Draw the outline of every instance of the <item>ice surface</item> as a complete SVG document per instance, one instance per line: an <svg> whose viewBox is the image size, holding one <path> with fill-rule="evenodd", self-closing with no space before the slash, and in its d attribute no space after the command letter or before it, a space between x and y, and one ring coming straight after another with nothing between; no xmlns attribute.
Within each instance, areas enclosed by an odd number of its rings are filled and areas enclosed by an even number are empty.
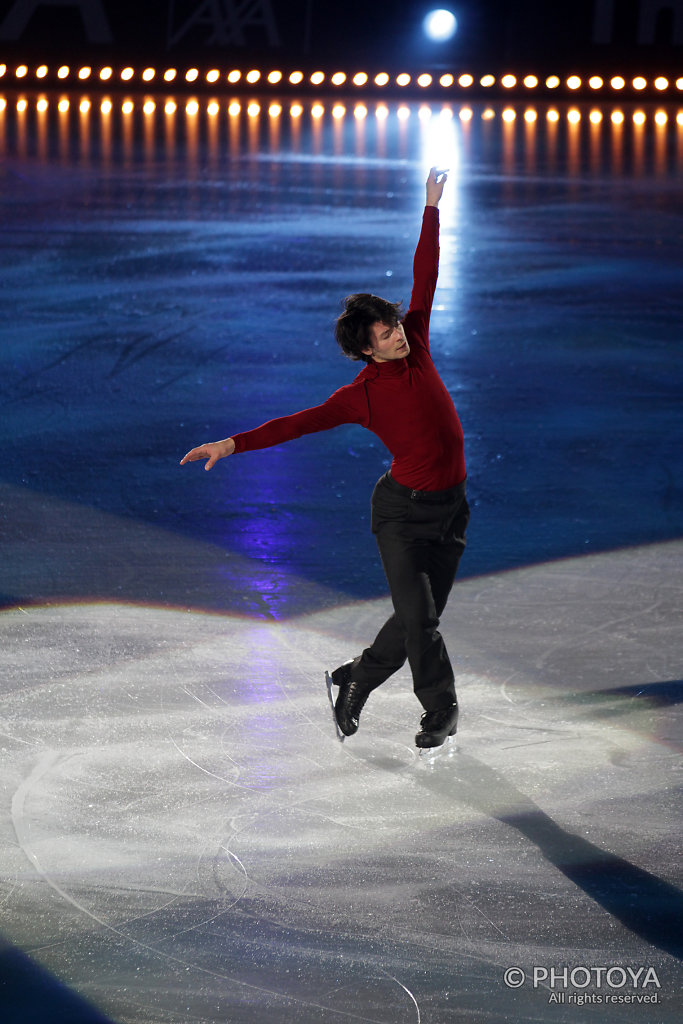
<svg viewBox="0 0 683 1024"><path fill-rule="evenodd" d="M4 935L119 1022L320 1022L576 1021L577 1007L550 1004L551 987L507 989L502 976L508 966L655 966L662 989L627 990L659 994L656 1021L678 1020L676 955L680 955L676 781L681 762L677 753L683 544L671 543L582 558L461 582L443 625L456 659L462 716L455 749L427 762L412 744L420 712L405 672L374 694L362 714L360 733L339 745L331 721L322 671L355 653L386 612L386 601L367 601L271 623L169 607L89 602L9 609L0 617L6 672L1 706L5 796L2 859ZM158 531L180 576L187 561L187 540L174 545ZM643 1004L610 1009L619 1022L648 1020ZM599 1007L583 1006L580 1020L604 1020Z"/></svg>

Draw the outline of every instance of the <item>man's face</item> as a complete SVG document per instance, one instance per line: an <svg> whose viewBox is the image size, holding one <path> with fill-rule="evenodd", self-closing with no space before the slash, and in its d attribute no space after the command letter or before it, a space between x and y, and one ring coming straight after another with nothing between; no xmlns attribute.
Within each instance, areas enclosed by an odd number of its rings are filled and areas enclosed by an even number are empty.
<svg viewBox="0 0 683 1024"><path fill-rule="evenodd" d="M363 350L363 354L371 356L374 361L382 362L405 358L410 351L402 323L391 326L379 321L373 324L370 329L370 335L372 339L372 346Z"/></svg>

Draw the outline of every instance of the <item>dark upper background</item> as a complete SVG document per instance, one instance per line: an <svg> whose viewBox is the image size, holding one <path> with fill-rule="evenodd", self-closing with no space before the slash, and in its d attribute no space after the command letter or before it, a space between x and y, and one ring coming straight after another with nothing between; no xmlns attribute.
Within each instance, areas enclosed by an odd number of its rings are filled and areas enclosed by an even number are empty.
<svg viewBox="0 0 683 1024"><path fill-rule="evenodd" d="M38 0L0 0L0 46L6 57L59 54L76 59L87 45L89 55L134 57L192 56L197 60L237 60L260 56L279 62L313 63L334 61L345 67L360 64L391 70L445 66L495 71L508 63L513 71L613 70L671 71L679 61L683 36L683 1L679 0L460 0L452 3L394 0L342 0L254 0L253 6L262 23L229 27L228 13L238 7L241 0L222 0L222 4L210 4L204 0L76 0L45 4ZM453 41L429 44L422 31L422 20L426 12L442 5L457 15L459 27ZM211 7L225 11L225 24L216 26ZM84 13L88 9L92 27L86 31Z"/></svg>

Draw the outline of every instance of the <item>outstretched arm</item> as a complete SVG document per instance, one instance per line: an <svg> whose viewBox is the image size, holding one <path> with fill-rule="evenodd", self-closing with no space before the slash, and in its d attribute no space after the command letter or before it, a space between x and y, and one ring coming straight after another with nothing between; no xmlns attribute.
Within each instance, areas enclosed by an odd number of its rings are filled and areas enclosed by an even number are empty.
<svg viewBox="0 0 683 1024"><path fill-rule="evenodd" d="M348 385L337 390L321 405L271 420L252 430L236 434L221 441L203 444L189 451L181 460L180 465L207 458L205 470L210 470L218 460L237 452L253 451L274 446L310 433L320 432L346 423L357 423L367 427L368 423L367 400L363 388Z"/></svg>

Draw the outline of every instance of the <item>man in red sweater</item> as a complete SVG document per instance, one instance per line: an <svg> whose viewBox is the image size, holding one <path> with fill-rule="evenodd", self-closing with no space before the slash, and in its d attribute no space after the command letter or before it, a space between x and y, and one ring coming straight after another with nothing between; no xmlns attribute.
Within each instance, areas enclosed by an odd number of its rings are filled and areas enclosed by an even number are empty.
<svg viewBox="0 0 683 1024"><path fill-rule="evenodd" d="M362 654L327 675L328 685L340 687L333 711L341 739L357 732L360 713L370 693L409 660L415 693L424 710L415 740L418 747L437 747L456 732L458 711L452 667L438 626L464 549L469 510L466 498L463 432L452 401L432 361L429 344L429 319L438 273L439 243L439 204L447 175L432 167L426 183L426 202L420 237L413 261L413 286L408 313L400 320L400 305L366 293L348 296L334 334L345 355L367 363L352 383L337 390L321 405L270 421L253 430L194 448L184 456L180 464L205 458L207 471L222 457L276 445L308 433L325 430L344 423L357 423L376 433L393 455L390 471L380 478L373 492L371 526L375 534L395 609L372 643Z"/></svg>

